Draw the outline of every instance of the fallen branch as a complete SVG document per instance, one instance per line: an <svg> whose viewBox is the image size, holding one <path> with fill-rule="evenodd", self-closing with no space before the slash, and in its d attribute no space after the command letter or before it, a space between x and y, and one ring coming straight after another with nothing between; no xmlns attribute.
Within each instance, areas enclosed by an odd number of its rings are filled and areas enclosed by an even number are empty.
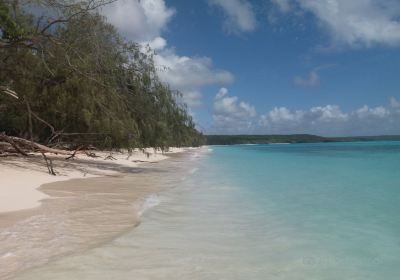
<svg viewBox="0 0 400 280"><path fill-rule="evenodd" d="M0 158L15 157L19 157L20 155L21 154L10 152L11 153L5 152L6 153L1 152L0 154Z"/></svg>
<svg viewBox="0 0 400 280"><path fill-rule="evenodd" d="M101 157L97 155L93 152L91 152L85 151L85 154L89 157L96 158Z"/></svg>
<svg viewBox="0 0 400 280"><path fill-rule="evenodd" d="M0 140L4 141L10 144L15 150L17 152L25 156L28 156L28 154L18 146L15 142L12 137L7 136L3 133L1 134L0 135Z"/></svg>
<svg viewBox="0 0 400 280"><path fill-rule="evenodd" d="M112 153L111 153L106 157L105 156L104 160L116 160L116 158L112 156Z"/></svg>
<svg viewBox="0 0 400 280"><path fill-rule="evenodd" d="M33 148L42 153L49 153L65 155L70 156L72 153L70 151L57 149L47 147L47 146L31 141L22 138L10 136L5 136L4 134L1 136L5 137L4 140L8 142L7 139L13 141L11 142L17 143L22 146L28 147L28 150ZM12 145L10 142L9 143Z"/></svg>
<svg viewBox="0 0 400 280"><path fill-rule="evenodd" d="M80 146L76 149L75 150L72 154L71 156L70 154L70 156L65 159L68 160L75 157L76 153L82 149L83 147L84 149L84 146Z"/></svg>

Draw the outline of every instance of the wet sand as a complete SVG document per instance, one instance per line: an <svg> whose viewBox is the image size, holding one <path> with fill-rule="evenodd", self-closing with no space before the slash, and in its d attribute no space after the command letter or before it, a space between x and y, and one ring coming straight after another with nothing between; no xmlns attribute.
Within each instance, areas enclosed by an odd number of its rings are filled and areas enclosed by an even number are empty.
<svg viewBox="0 0 400 280"><path fill-rule="evenodd" d="M149 162L155 163L168 158L171 153L180 153L191 148L170 148L170 150L164 152L160 150L147 149L143 150L134 150L130 154L126 151L96 151L96 156L92 157L83 153L75 155L74 159L66 160L66 156L58 155L48 155L48 158L52 160L54 170L57 176L49 176L48 171L41 154L33 153L28 157L0 157L0 213L17 211L31 209L40 206L43 199L48 198L46 194L37 190L41 185L65 180L107 176L122 173L129 173L131 169L139 166L144 163Z"/></svg>
<svg viewBox="0 0 400 280"><path fill-rule="evenodd" d="M173 187L177 180L181 180L183 172L188 168L184 163L191 155L191 151L177 155L172 155L170 159L154 164L145 164L139 167L130 169L129 173L122 173L118 176L97 178L77 179L43 185L39 190L49 196L40 207L28 210L0 214L0 279L11 279L16 275L28 269L42 265L67 255L78 253L103 244L132 229L139 224L142 210L148 196L167 189Z"/></svg>

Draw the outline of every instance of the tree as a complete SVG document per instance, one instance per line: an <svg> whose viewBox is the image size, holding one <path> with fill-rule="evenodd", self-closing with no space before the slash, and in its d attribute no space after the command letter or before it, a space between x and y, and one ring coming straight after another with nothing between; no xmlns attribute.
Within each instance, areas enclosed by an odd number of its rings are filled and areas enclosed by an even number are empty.
<svg viewBox="0 0 400 280"><path fill-rule="evenodd" d="M24 5L33 1L23 1L0 2L1 19L0 72L0 115L0 132L48 145L67 145L73 147L89 144L104 148L127 147L152 147L165 149L170 146L202 145L204 137L197 131L185 105L177 101L179 93L171 89L159 80L150 54L142 52L140 46L135 43L124 40L107 20L96 12L97 7L113 1L98 0L69 2L61 0L45 0L35 1L42 13L37 14L29 13Z"/></svg>

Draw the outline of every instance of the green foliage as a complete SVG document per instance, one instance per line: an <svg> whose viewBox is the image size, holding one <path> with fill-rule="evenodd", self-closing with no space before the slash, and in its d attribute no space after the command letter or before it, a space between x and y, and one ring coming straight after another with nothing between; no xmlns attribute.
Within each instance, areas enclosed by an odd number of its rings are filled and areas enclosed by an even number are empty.
<svg viewBox="0 0 400 280"><path fill-rule="evenodd" d="M28 35L30 27L26 25L29 22L30 18L26 16L22 15L15 9L13 16L11 12L11 7L10 0L0 0L0 38L2 43L10 43L19 42L25 39L29 40L28 39Z"/></svg>
<svg viewBox="0 0 400 280"><path fill-rule="evenodd" d="M19 96L18 100L0 93L0 130L12 135L30 138L29 115L33 121L32 131L34 140L46 143L54 136L54 130L63 134L56 141L80 144L85 143L107 148L122 147L152 147L165 149L171 146L197 146L203 144L204 138L196 129L192 119L185 107L178 102L177 94L158 79L151 55L142 52L137 44L126 42L102 16L93 12L80 14L53 26L45 36L32 33L32 38L41 38L32 40L32 47L13 45L0 48L0 85L14 90ZM13 18L9 10L4 4L0 4L2 14L1 23L11 20L17 26L30 22L29 30L33 30L33 25L40 26L35 30L43 30L40 19L28 14ZM63 8L62 13L73 13ZM28 105L33 113L29 114ZM32 114L41 118L32 118Z"/></svg>

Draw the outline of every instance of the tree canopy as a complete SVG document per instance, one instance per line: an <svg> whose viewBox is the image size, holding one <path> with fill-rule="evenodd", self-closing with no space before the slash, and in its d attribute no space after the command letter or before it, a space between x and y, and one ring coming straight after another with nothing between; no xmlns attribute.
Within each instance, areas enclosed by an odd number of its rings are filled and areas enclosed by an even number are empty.
<svg viewBox="0 0 400 280"><path fill-rule="evenodd" d="M50 0L0 0L0 132L47 144L88 144L106 148L125 147L152 147L164 149L171 146L197 146L203 144L205 138L196 129L193 121L185 105L181 102L180 93L160 81L157 75L150 50L145 51L142 46L124 39L106 19L97 12L97 8L110 2L102 0L76 1Z"/></svg>

